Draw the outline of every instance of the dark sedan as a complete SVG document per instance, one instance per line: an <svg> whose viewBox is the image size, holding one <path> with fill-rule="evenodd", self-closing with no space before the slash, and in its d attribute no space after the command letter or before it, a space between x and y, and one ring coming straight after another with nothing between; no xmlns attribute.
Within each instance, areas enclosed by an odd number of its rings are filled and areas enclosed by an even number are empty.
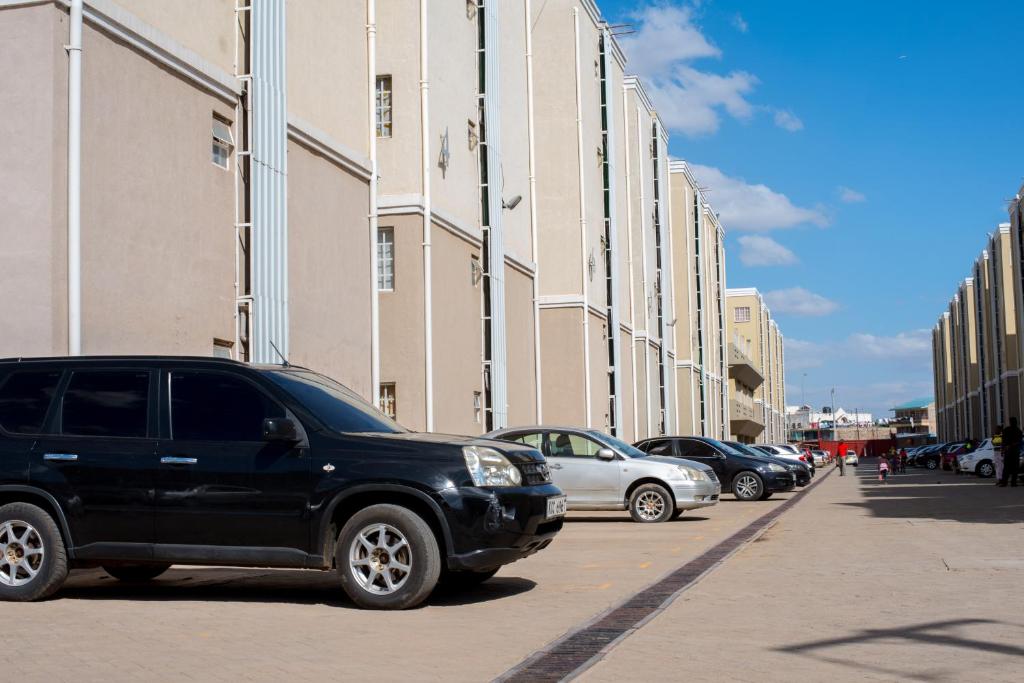
<svg viewBox="0 0 1024 683"><path fill-rule="evenodd" d="M757 457L763 457L785 467L795 475L797 487L805 487L810 483L812 476L810 468L803 462L775 456L754 446L732 441L726 441L725 443L734 449L740 452Z"/></svg>
<svg viewBox="0 0 1024 683"><path fill-rule="evenodd" d="M791 491L796 485L795 477L789 468L764 457L743 453L720 441L702 437L660 437L641 441L635 444L637 448L650 454L685 458L706 464L714 469L723 489L730 489L737 499L747 501L766 499L776 492Z"/></svg>

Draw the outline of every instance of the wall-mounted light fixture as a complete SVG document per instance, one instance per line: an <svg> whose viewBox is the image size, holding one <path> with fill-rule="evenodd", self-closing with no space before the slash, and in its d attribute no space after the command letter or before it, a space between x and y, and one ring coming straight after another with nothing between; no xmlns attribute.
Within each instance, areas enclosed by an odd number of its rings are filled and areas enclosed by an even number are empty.
<svg viewBox="0 0 1024 683"><path fill-rule="evenodd" d="M522 200L522 195L516 195L510 199L502 202L502 206L504 209L511 210L515 209Z"/></svg>

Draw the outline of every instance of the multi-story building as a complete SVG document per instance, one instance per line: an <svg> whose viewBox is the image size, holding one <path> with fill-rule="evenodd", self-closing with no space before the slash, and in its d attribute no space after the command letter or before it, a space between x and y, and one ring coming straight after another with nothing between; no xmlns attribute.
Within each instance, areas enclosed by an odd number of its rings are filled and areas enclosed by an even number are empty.
<svg viewBox="0 0 1024 683"><path fill-rule="evenodd" d="M736 339L727 344L725 317L725 264L724 231L685 162L672 160L670 167L671 227L674 300L673 319L674 344L677 354L675 373L678 390L676 422L680 433L726 438L731 434L738 438L745 433L760 433L763 424L745 424L753 419L753 391L764 380L753 363L732 365L747 346ZM729 381L736 373L741 379L734 384Z"/></svg>
<svg viewBox="0 0 1024 683"><path fill-rule="evenodd" d="M0 174L5 193L0 221L0 285L1 355L140 353L220 355L258 362L277 362L280 356L322 368L368 398L371 394L372 241L370 232L369 85L365 5L318 0L286 3L282 0L149 2L141 0L74 0L70 2L26 2L0 5L0 91L4 120L0 140L6 156ZM342 55L348 68L335 68Z"/></svg>
<svg viewBox="0 0 1024 683"><path fill-rule="evenodd" d="M929 397L912 400L898 405L892 408L894 416L889 425L899 439L917 439L926 438L935 434L936 412L935 399Z"/></svg>
<svg viewBox="0 0 1024 683"><path fill-rule="evenodd" d="M968 438L981 438L992 433L1012 416L1020 416L1021 399L1020 391L1021 353L1018 329L1021 323L1016 303L1020 295L1019 260L1012 224L1001 224L988 237L985 249L974 262L971 276L963 281L933 330L933 362L936 430L939 438L946 441Z"/></svg>
<svg viewBox="0 0 1024 683"><path fill-rule="evenodd" d="M729 372L730 420L732 433L737 439L748 442L778 442L787 440L786 422L783 336L759 292L755 288L727 289L727 330L736 350L731 356Z"/></svg>

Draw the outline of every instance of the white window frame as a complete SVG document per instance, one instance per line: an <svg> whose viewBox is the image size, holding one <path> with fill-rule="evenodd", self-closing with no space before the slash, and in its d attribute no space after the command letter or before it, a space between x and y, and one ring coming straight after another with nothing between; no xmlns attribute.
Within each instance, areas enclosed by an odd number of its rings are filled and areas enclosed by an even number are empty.
<svg viewBox="0 0 1024 683"><path fill-rule="evenodd" d="M380 403L379 407L382 413L396 420L397 412L397 391L395 382L384 382L380 384L379 390Z"/></svg>
<svg viewBox="0 0 1024 683"><path fill-rule="evenodd" d="M394 228L390 226L382 226L378 228L377 245L378 269L377 273L378 291L383 292L393 292L395 288L395 241Z"/></svg>
<svg viewBox="0 0 1024 683"><path fill-rule="evenodd" d="M393 80L391 74L381 74L376 77L375 92L375 128L377 138L391 138L393 134Z"/></svg>
<svg viewBox="0 0 1024 683"><path fill-rule="evenodd" d="M212 137L211 154L211 163L219 168L226 170L230 170L230 162L234 147L234 143L231 122L214 114L212 121L211 128ZM222 151L223 155L223 164L219 160L218 151Z"/></svg>
<svg viewBox="0 0 1024 683"><path fill-rule="evenodd" d="M751 307L747 306L737 306L734 310L734 322L739 323L751 322Z"/></svg>

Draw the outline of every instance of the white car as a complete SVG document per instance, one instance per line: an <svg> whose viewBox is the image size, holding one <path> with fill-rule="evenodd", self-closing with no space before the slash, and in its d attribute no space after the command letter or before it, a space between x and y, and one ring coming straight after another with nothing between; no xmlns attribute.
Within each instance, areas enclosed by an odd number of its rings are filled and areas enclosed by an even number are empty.
<svg viewBox="0 0 1024 683"><path fill-rule="evenodd" d="M773 456L809 464L806 460L806 455L796 447L786 444L758 444L755 447Z"/></svg>
<svg viewBox="0 0 1024 683"><path fill-rule="evenodd" d="M859 466L859 457L856 451L851 449L852 450L848 450L844 460L845 464L855 466Z"/></svg>
<svg viewBox="0 0 1024 683"><path fill-rule="evenodd" d="M991 439L986 439L973 451L961 454L957 456L957 464L961 472L976 473L979 477L988 478L995 475L995 449Z"/></svg>
<svg viewBox="0 0 1024 683"><path fill-rule="evenodd" d="M825 466L828 461L828 455L825 451L816 449L811 451L814 459L815 466Z"/></svg>

